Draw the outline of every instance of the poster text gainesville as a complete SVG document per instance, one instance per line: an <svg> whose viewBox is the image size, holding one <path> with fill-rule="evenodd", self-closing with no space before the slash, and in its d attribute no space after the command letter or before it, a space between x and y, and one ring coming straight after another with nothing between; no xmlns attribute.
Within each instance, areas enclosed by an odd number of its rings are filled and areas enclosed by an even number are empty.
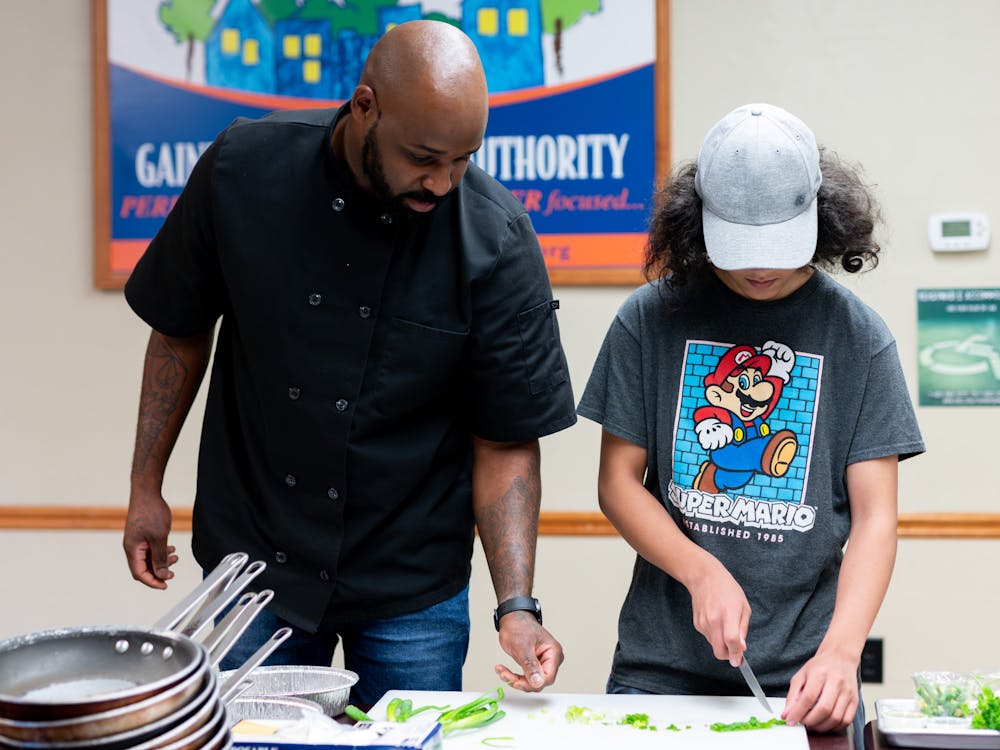
<svg viewBox="0 0 1000 750"><path fill-rule="evenodd" d="M553 181L623 180L625 176L625 157L629 140L629 133L590 133L586 134L505 135L489 136L471 159L480 168L507 185L525 182L535 184ZM211 142L179 142L141 143L134 155L134 173L138 184L145 192L123 195L117 213L123 218L164 218L173 206L197 161ZM609 192L568 192L559 188L546 190L533 186L525 188L512 187L511 191L524 205L527 211L544 216L559 212L644 211L645 203L631 201L628 187Z"/></svg>

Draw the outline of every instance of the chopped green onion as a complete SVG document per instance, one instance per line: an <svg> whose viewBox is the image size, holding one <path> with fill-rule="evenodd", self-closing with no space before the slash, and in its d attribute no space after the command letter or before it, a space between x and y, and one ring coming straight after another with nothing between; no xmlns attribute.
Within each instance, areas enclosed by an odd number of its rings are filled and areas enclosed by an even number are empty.
<svg viewBox="0 0 1000 750"><path fill-rule="evenodd" d="M758 720L755 716L751 716L749 720L745 722L723 723L712 723L709 728L713 731L718 732L726 732L750 730L767 729L776 726L781 726L786 725L785 721L778 718L774 718L764 721Z"/></svg>
<svg viewBox="0 0 1000 750"><path fill-rule="evenodd" d="M568 722L586 724L605 723L606 719L606 714L599 713L588 707L572 705L566 708L565 718Z"/></svg>
<svg viewBox="0 0 1000 750"><path fill-rule="evenodd" d="M649 715L645 713L631 713L626 715L617 723L620 725L631 726L639 730L651 729L655 732L655 727L650 727L649 720Z"/></svg>

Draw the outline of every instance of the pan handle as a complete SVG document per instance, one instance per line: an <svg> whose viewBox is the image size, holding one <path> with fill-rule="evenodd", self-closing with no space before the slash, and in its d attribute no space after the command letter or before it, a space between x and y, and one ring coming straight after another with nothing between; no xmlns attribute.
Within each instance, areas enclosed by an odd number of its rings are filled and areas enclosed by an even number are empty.
<svg viewBox="0 0 1000 750"><path fill-rule="evenodd" d="M217 621L215 626L203 640L201 644L211 657L212 653L223 640L246 608L257 596L254 592L247 592L242 594L230 610L224 617Z"/></svg>
<svg viewBox="0 0 1000 750"><path fill-rule="evenodd" d="M235 685L231 693L225 701L227 705L240 696L254 685L253 684L252 680L246 679Z"/></svg>
<svg viewBox="0 0 1000 750"><path fill-rule="evenodd" d="M238 552L226 556L209 575L205 577L199 585L170 610L153 624L153 629L172 630L190 614L198 604L210 595L226 588L250 557L245 553Z"/></svg>
<svg viewBox="0 0 1000 750"><path fill-rule="evenodd" d="M236 641L248 627L259 613L274 598L274 592L268 588L256 594L250 593L244 594L233 608L216 626L202 642L202 646L207 650L211 666L216 667L226 655Z"/></svg>
<svg viewBox="0 0 1000 750"><path fill-rule="evenodd" d="M194 638L227 606L246 588L248 584L266 568L266 564L262 561L254 561L248 565L236 580L226 586L215 598L204 604L178 632L183 635Z"/></svg>
<svg viewBox="0 0 1000 750"><path fill-rule="evenodd" d="M292 634L292 628L284 627L279 629L252 655L235 671L230 675L220 690L219 699L225 704L234 697L244 681L253 670L258 666L282 643Z"/></svg>

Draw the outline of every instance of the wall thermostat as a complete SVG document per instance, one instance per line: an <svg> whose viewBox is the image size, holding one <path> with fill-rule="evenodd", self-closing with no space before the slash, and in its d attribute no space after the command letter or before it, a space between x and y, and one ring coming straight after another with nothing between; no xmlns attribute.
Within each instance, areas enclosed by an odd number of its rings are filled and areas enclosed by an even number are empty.
<svg viewBox="0 0 1000 750"><path fill-rule="evenodd" d="M988 216L980 212L948 212L932 214L929 220L929 238L931 249L938 252L986 250L989 245L990 237L990 228Z"/></svg>

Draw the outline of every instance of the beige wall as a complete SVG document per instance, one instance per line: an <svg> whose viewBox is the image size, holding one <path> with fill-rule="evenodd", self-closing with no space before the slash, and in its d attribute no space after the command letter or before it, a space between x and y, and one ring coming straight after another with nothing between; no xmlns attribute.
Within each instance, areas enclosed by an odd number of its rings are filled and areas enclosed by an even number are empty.
<svg viewBox="0 0 1000 750"><path fill-rule="evenodd" d="M761 99L785 106L811 124L819 139L865 167L883 202L887 220L884 260L877 272L846 282L882 313L896 333L911 389L915 384L915 289L924 286L1000 285L996 251L936 258L926 246L926 221L933 210L984 210L1000 222L995 136L1000 114L1000 62L995 41L1000 5L991 0L939 2L892 0L677 0L671 20L671 134L674 158L693 156L710 124L735 105ZM0 176L0 363L0 504L124 505L145 329L129 312L119 293L99 292L91 286L91 146L89 1L51 0L0 6L0 93L4 154ZM908 673L920 668L1000 667L995 627L1000 611L992 573L1000 560L1000 541L903 540L891 591L873 630L886 641L886 684L866 689L869 706L875 697L908 695ZM126 576L117 533L1 531L0 536L0 637L51 626L99 622L150 623L197 580L185 534L176 539L184 556L174 588L167 595L145 590ZM628 584L633 555L618 538L549 538L539 541L537 593L544 600L547 622L566 647L567 661L557 688L565 692L601 691L614 642L617 610ZM901 509L906 512L1000 509L995 485L981 480L996 455L991 419L995 409L920 409L929 453L902 466ZM543 442L545 507L550 510L594 510L598 428L587 422ZM562 328L575 389L581 392L604 331L627 288L557 288ZM492 665L501 659L488 613L494 604L481 557L476 558L473 644L466 670L468 688L493 686ZM196 429L185 430L165 490L179 505L187 505L192 494Z"/></svg>

